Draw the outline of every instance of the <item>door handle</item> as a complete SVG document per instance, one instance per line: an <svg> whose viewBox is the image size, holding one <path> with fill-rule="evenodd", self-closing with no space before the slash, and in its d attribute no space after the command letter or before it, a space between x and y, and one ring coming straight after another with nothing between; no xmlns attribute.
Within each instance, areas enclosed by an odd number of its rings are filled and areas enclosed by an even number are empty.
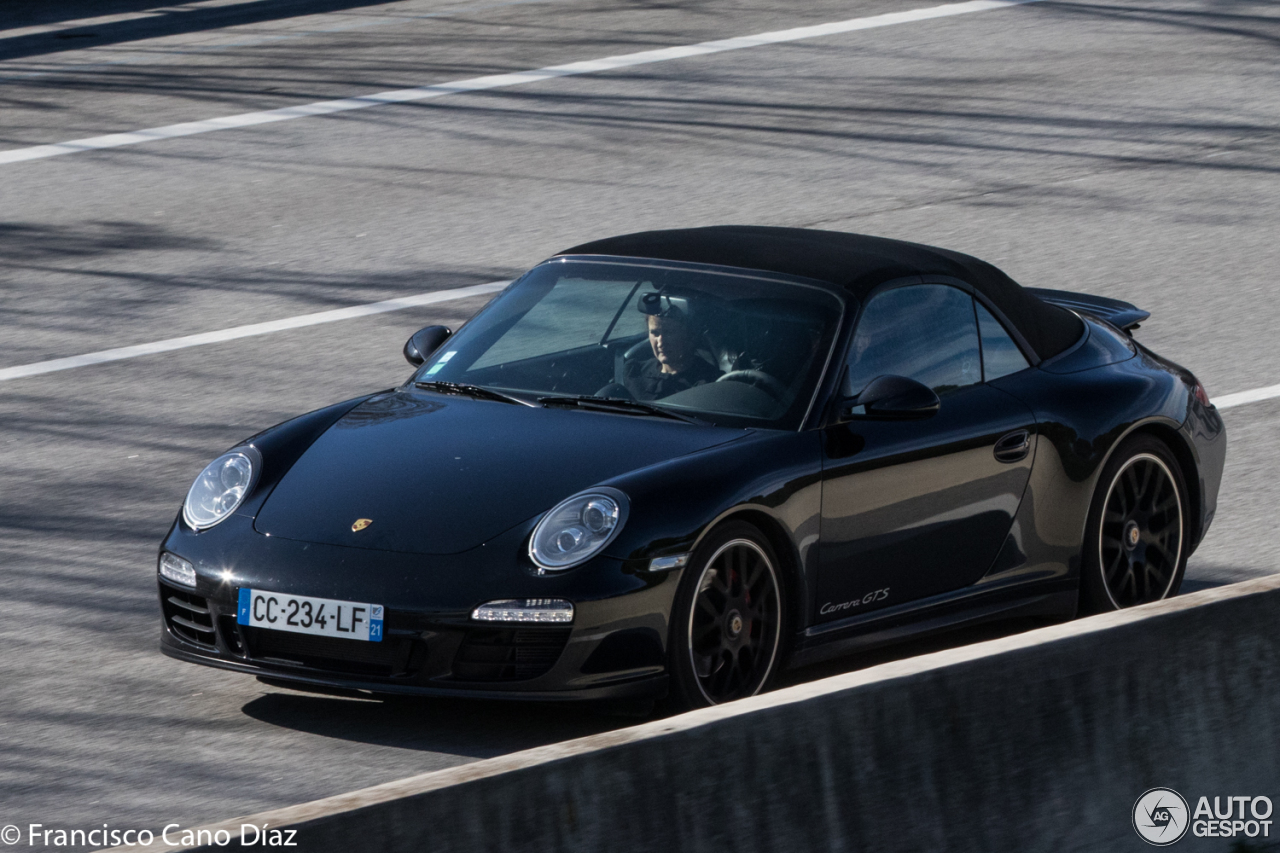
<svg viewBox="0 0 1280 853"><path fill-rule="evenodd" d="M994 445L993 454L998 461L1006 463L1013 463L1025 459L1030 449L1030 433L1026 430L1017 430L1001 437Z"/></svg>

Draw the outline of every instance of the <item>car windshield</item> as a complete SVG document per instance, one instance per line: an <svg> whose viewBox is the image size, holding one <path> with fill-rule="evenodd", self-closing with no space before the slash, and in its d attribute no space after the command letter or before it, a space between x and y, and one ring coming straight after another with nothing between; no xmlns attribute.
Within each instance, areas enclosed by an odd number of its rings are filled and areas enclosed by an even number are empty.
<svg viewBox="0 0 1280 853"><path fill-rule="evenodd" d="M658 409L720 425L795 429L805 416L830 353L843 308L842 300L828 287L769 277L643 262L555 259L534 268L472 319L426 361L412 381L473 386L515 395L549 406L577 406L645 416Z"/></svg>

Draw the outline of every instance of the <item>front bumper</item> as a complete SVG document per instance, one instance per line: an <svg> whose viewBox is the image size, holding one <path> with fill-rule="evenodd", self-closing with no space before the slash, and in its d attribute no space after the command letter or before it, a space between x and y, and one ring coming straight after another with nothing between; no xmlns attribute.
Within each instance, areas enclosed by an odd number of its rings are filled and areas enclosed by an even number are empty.
<svg viewBox="0 0 1280 853"><path fill-rule="evenodd" d="M308 687L394 694L571 700L661 696L665 693L668 619L680 572L657 574L629 571L622 561L602 557L554 579L533 577L512 559L497 560L499 554L515 555L519 550L494 541L480 553L435 557L318 545L263 536L253 531L247 519L233 519L197 535L176 524L163 548L194 563L198 580L194 590L157 578L164 626L160 650L169 657ZM382 642L338 639L239 625L236 600L241 587L383 604L386 609ZM566 598L576 605L571 625L475 622L470 619L471 609L488 600L528 597Z"/></svg>
<svg viewBox="0 0 1280 853"><path fill-rule="evenodd" d="M235 601L206 598L161 581L160 592L164 621L161 651L179 660L310 686L381 693L504 698L574 700L664 696L666 689L664 636L649 619L633 618L597 626L588 614L595 608L580 606L574 626L468 624L388 609L382 643L335 639L237 625Z"/></svg>

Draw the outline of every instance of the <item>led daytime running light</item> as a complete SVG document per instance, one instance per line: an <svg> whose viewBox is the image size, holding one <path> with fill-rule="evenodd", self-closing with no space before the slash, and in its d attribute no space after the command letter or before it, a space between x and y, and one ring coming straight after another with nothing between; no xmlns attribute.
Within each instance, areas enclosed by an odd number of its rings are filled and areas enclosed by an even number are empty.
<svg viewBox="0 0 1280 853"><path fill-rule="evenodd" d="M471 615L474 620L488 622L555 623L563 624L572 622L574 617L574 607L571 602L561 599L524 599L520 600L501 600L489 602L476 608Z"/></svg>

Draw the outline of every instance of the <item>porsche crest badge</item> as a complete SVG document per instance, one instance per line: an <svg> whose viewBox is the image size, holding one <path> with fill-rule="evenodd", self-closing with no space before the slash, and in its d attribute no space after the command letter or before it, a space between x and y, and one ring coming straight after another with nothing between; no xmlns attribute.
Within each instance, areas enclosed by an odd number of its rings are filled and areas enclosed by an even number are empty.
<svg viewBox="0 0 1280 853"><path fill-rule="evenodd" d="M358 532L366 528L372 524L372 519L364 518L360 518L353 523L351 527L352 532Z"/></svg>

